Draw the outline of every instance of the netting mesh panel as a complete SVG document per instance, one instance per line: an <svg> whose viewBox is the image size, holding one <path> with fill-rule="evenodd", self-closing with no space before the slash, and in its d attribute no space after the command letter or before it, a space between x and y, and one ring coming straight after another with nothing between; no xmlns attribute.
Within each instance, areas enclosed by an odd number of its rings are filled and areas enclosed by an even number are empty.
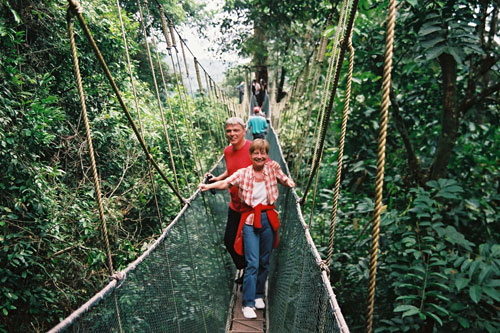
<svg viewBox="0 0 500 333"><path fill-rule="evenodd" d="M310 246L304 234L304 229L301 223L296 204L296 198L290 189L280 186L280 194L277 205L280 216L281 226L279 233L280 242L277 249L273 250L268 283L269 327L269 332L340 332L339 326L336 321L326 288L323 283L320 270ZM284 171L285 166L274 135L270 133L267 138L271 145L270 158L279 162Z"/></svg>
<svg viewBox="0 0 500 333"><path fill-rule="evenodd" d="M234 266L224 248L223 241L229 197L227 191L218 191L215 195L208 192L201 196L197 196L155 249L134 269L128 272L126 279L95 306L78 318L66 331L81 332L118 332L121 324L122 332L224 332L225 328L232 287L232 278L234 274ZM213 174L220 174L226 169L222 161Z"/></svg>
<svg viewBox="0 0 500 333"><path fill-rule="evenodd" d="M126 279L94 305L62 330L77 332L118 332L121 328L121 332L224 332L234 275L234 266L223 245L223 238L227 216L229 196L227 191L217 191L215 195L208 192L198 195L156 246L135 268L128 267ZM273 251L268 284L269 332L340 332L339 327L334 315L334 310L311 246L307 241L296 204L296 197L290 189L280 186L280 196L276 204L281 222L279 247ZM283 171L287 171L273 130L267 137L271 145L270 158L279 162ZM212 173L219 176L226 168L222 161Z"/></svg>

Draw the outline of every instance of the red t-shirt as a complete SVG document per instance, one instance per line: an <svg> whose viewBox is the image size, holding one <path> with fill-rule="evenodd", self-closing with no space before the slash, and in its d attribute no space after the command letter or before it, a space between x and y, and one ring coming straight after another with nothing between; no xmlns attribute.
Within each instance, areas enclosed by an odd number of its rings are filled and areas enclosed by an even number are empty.
<svg viewBox="0 0 500 333"><path fill-rule="evenodd" d="M232 145L230 145L224 149L224 155L226 163L227 173L228 171L228 177L240 169L252 165L249 149L252 141L246 140L245 145L240 149L236 151L234 150ZM238 188L235 186L231 186L229 190L231 198L230 204L230 208L236 211L240 212L241 208L241 201L238 195Z"/></svg>

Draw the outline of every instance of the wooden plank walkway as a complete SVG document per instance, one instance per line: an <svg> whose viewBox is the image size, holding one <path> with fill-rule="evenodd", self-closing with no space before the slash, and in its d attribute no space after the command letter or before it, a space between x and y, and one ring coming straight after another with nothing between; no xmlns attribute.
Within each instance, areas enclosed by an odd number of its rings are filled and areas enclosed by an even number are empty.
<svg viewBox="0 0 500 333"><path fill-rule="evenodd" d="M263 310L256 310L257 318L255 319L246 319L243 315L242 310L242 296L241 285L237 285L236 282L233 288L233 293L232 308L230 311L230 318L228 319L231 323L229 328L228 333L262 333L266 332L266 327L267 307ZM267 305L267 297L265 301Z"/></svg>
<svg viewBox="0 0 500 333"><path fill-rule="evenodd" d="M265 332L265 310L256 310L257 315L257 319L248 319L244 318L241 308L242 308L241 302L242 294L239 287L238 289L232 315L232 324L229 333L261 333Z"/></svg>

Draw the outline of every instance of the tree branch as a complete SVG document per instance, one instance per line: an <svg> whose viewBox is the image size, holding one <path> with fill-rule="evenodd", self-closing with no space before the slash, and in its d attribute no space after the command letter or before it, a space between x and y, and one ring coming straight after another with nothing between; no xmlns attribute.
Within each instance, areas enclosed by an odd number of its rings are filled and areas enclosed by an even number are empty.
<svg viewBox="0 0 500 333"><path fill-rule="evenodd" d="M402 117L399 111L400 110L398 102L392 86L391 85L390 92L390 96L391 104L393 112L393 116L395 120L396 126L400 134L407 152L409 171L410 175L416 180L418 184L423 185L424 179L422 169L419 161L416 155L411 142L406 126Z"/></svg>
<svg viewBox="0 0 500 333"><path fill-rule="evenodd" d="M441 123L441 133L439 138L438 145L430 170L429 177L433 180L441 178L446 174L447 167L451 158L451 154L456 142L459 124L459 119L457 109L457 89L456 85L457 75L457 64L453 57L446 53L442 53L439 57L439 63L442 69L443 83L443 107Z"/></svg>

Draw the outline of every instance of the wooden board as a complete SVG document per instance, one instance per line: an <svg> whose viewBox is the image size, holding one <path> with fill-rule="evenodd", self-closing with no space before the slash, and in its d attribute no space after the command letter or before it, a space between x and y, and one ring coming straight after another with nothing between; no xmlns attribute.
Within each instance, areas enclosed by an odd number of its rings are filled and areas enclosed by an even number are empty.
<svg viewBox="0 0 500 333"><path fill-rule="evenodd" d="M265 310L256 310L257 315L257 319L248 319L244 318L242 311L242 304L241 302L242 298L242 294L240 288L237 288L236 294L236 298L232 312L232 322L231 327L229 331L231 333L261 333L265 332Z"/></svg>

